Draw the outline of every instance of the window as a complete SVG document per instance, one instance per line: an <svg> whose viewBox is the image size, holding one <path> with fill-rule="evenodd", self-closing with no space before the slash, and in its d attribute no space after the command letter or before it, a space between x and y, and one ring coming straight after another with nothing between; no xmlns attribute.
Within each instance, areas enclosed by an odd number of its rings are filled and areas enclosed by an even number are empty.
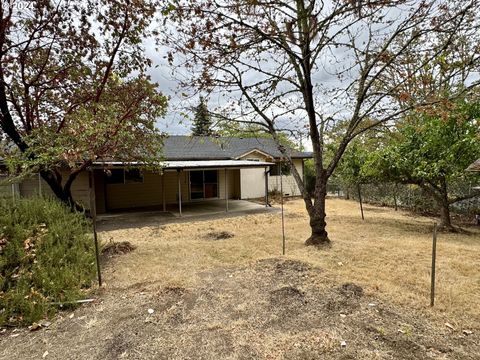
<svg viewBox="0 0 480 360"><path fill-rule="evenodd" d="M291 167L290 163L286 162L285 162L281 164L281 167L282 175L286 175L287 176L291 175Z"/></svg>
<svg viewBox="0 0 480 360"><path fill-rule="evenodd" d="M124 182L124 170L122 169L111 169L106 171L106 183L109 184L123 184Z"/></svg>
<svg viewBox="0 0 480 360"><path fill-rule="evenodd" d="M122 184L139 183L143 183L143 175L140 169L130 169L126 170L122 169L109 169L106 174L106 184Z"/></svg>
<svg viewBox="0 0 480 360"><path fill-rule="evenodd" d="M190 197L192 200L197 199L218 198L218 174L217 170L200 170L198 171L190 171Z"/></svg>
<svg viewBox="0 0 480 360"><path fill-rule="evenodd" d="M143 175L140 169L127 169L129 170L125 170L125 182L126 184L131 183L143 183Z"/></svg>
<svg viewBox="0 0 480 360"><path fill-rule="evenodd" d="M273 165L270 166L270 176L280 176L280 174L284 175L285 176L291 175L291 167L289 163L287 162L281 162L283 163L278 162ZM281 174L280 172L281 169Z"/></svg>

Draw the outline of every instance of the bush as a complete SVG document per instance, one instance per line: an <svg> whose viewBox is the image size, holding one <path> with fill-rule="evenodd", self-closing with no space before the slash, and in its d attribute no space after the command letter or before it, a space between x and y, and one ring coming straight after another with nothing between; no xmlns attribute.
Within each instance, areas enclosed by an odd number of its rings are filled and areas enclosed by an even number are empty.
<svg viewBox="0 0 480 360"><path fill-rule="evenodd" d="M54 314L56 307L52 302L68 302L83 298L95 275L95 259L93 239L89 234L88 222L82 213L73 213L61 203L53 199L34 198L16 200L0 199L0 325L27 325L44 318L50 317Z"/></svg>

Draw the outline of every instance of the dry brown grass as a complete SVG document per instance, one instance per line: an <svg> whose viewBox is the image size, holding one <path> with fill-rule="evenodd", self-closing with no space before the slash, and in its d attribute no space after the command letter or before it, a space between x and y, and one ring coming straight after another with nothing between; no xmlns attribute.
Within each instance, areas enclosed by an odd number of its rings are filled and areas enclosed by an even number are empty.
<svg viewBox="0 0 480 360"><path fill-rule="evenodd" d="M353 282L362 286L367 293L402 306L412 307L430 315L440 321L448 321L456 326L466 326L479 329L480 309L480 274L478 270L480 255L480 230L473 228L468 229L469 234L440 234L438 244L436 305L434 309L429 308L432 218L422 217L388 208L365 206L366 221L361 221L358 206L355 202L331 198L327 201L328 213L328 229L334 245L329 250L320 250L304 246L303 242L309 235L306 213L301 200L290 201L286 205L287 258L304 261L314 266L324 269L323 275L330 281L337 283ZM138 247L135 251L110 263L107 270L107 288L128 288L135 284L146 286L192 286L199 281L198 274L202 271L248 263L260 259L281 255L281 233L279 212L238 217L105 231L100 235L104 240L127 241ZM231 238L215 241L206 239L209 233L222 231L234 234Z"/></svg>
<svg viewBox="0 0 480 360"><path fill-rule="evenodd" d="M307 219L301 200L286 203L287 256L281 257L280 212L224 218L215 217L202 221L183 221L166 225L157 223L157 217L135 214L123 221L106 224L100 234L103 241L135 245L134 251L103 259L105 287L90 295L97 300L75 310L60 313L48 328L34 332L14 329L0 331L0 359L169 359L323 359L327 360L350 359L454 359L477 360L480 337L480 276L478 270L480 255L480 230L471 228L469 234L440 234L438 246L438 289L436 306L432 310L428 306L432 219L366 205L366 221L360 219L358 205L352 201L328 200L329 226L333 247L322 250L304 247L303 243L309 234ZM446 321L453 325L453 329L445 326ZM463 333L468 328L472 333Z"/></svg>

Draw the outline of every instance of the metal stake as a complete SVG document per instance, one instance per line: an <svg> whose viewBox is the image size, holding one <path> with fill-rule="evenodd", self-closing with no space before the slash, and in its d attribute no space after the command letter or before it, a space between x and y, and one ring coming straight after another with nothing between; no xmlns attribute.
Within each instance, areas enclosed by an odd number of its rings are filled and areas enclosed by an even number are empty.
<svg viewBox="0 0 480 360"><path fill-rule="evenodd" d="M362 199L361 192L361 185L359 184L357 185L359 200L361 212L362 220L364 220L364 215Z"/></svg>
<svg viewBox="0 0 480 360"><path fill-rule="evenodd" d="M93 231L95 248L96 262L98 281L99 287L103 286L102 285L102 280L100 262L99 249L97 232L96 225L96 216L95 185L93 171L92 169L90 172L90 209L92 217Z"/></svg>
<svg viewBox="0 0 480 360"><path fill-rule="evenodd" d="M286 249L285 233L284 214L284 207L283 188L283 184L282 173L281 164L280 167L280 177L281 197L281 209L282 229L282 254L285 255Z"/></svg>
<svg viewBox="0 0 480 360"><path fill-rule="evenodd" d="M432 259L431 280L431 287L430 302L430 306L433 307L434 306L435 294L435 284L436 258L436 254L437 232L437 224L435 221L434 225L433 230L432 255Z"/></svg>

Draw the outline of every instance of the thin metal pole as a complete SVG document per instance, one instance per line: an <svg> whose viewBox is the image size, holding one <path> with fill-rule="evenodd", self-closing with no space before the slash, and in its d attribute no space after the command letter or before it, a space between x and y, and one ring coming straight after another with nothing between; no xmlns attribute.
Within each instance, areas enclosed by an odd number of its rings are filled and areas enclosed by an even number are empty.
<svg viewBox="0 0 480 360"><path fill-rule="evenodd" d="M225 183L225 196L226 212L230 211L229 210L228 195L228 189L227 174L227 170L225 167L224 171Z"/></svg>
<svg viewBox="0 0 480 360"><path fill-rule="evenodd" d="M398 211L397 194L398 189L398 185L399 184L395 183L394 192L394 207L395 211Z"/></svg>
<svg viewBox="0 0 480 360"><path fill-rule="evenodd" d="M435 295L435 291L436 261L436 254L437 232L437 224L435 221L434 225L433 230L432 255L432 259L431 280L431 285L430 302L430 306L433 307L434 305Z"/></svg>
<svg viewBox="0 0 480 360"><path fill-rule="evenodd" d="M180 170L177 170L178 188L178 193L179 211L179 216L182 217L182 200L181 187Z"/></svg>
<svg viewBox="0 0 480 360"><path fill-rule="evenodd" d="M364 215L362 199L361 192L361 186L359 183L357 186L358 191L359 201L360 205L361 213L362 220L364 220Z"/></svg>
<svg viewBox="0 0 480 360"><path fill-rule="evenodd" d="M96 262L98 281L99 287L103 286L102 285L102 280L100 262L99 249L97 232L96 223L96 209L95 188L95 184L93 170L90 170L90 209L92 217L92 223L94 239L95 248Z"/></svg>
<svg viewBox="0 0 480 360"><path fill-rule="evenodd" d="M38 179L39 193L40 198L42 195L42 188L41 175L39 171L38 175Z"/></svg>
<svg viewBox="0 0 480 360"><path fill-rule="evenodd" d="M163 212L166 212L166 207L165 190L165 173L163 172L161 177L162 187L162 198L163 208Z"/></svg>
<svg viewBox="0 0 480 360"><path fill-rule="evenodd" d="M268 207L268 175L267 168L265 168L265 207Z"/></svg>
<svg viewBox="0 0 480 360"><path fill-rule="evenodd" d="M281 165L280 166L280 178L281 198L281 209L282 229L282 254L285 255L286 249L285 233L284 214L284 207L283 188L283 183Z"/></svg>
<svg viewBox="0 0 480 360"><path fill-rule="evenodd" d="M15 184L13 183L11 184L12 192L12 198L14 204L15 202Z"/></svg>

